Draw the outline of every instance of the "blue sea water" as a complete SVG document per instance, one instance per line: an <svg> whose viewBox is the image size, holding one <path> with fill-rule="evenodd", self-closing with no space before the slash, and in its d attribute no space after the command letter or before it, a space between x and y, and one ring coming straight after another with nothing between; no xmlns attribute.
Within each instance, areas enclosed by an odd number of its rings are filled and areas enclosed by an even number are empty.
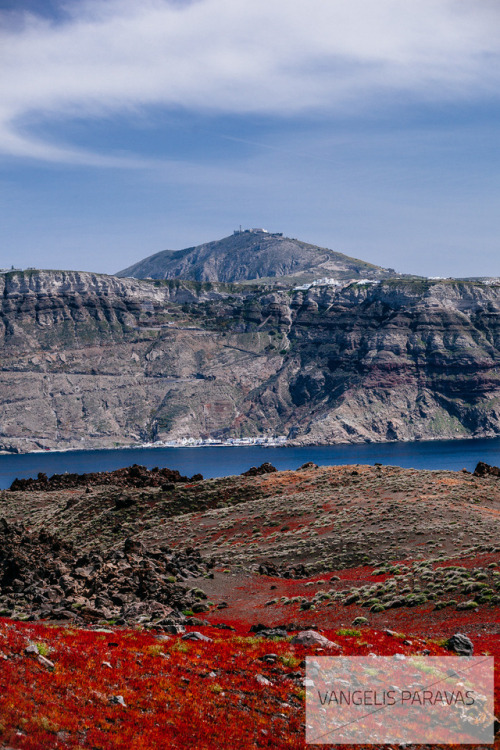
<svg viewBox="0 0 500 750"><path fill-rule="evenodd" d="M281 470L297 468L305 462L312 461L320 465L365 464L380 463L408 468L455 471L464 468L472 471L479 460L496 465L500 465L500 438L487 439L432 441L351 445L296 447L215 447L193 448L146 448L88 451L52 452L0 456L0 489L8 488L16 477L22 478L35 477L41 471L49 476L55 473L73 472L80 473L112 470L136 463L151 468L157 466L180 470L181 474L192 475L199 472L205 477L215 477L239 474L252 466L256 466L268 461Z"/></svg>

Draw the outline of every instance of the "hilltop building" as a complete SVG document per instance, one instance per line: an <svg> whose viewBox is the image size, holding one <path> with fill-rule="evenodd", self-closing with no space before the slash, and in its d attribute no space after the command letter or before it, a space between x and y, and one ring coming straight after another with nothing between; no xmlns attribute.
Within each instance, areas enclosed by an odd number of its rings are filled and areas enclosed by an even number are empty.
<svg viewBox="0 0 500 750"><path fill-rule="evenodd" d="M241 225L240 224L240 228L236 230L234 230L234 235L236 235L248 233L262 233L269 234L268 230L264 229L265 228L260 228L242 229Z"/></svg>

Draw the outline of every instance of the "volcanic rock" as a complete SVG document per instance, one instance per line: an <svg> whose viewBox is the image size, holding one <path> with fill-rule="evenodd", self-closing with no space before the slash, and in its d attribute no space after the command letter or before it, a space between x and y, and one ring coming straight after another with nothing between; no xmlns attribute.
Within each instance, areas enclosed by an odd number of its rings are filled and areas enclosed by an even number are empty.
<svg viewBox="0 0 500 750"><path fill-rule="evenodd" d="M250 632L254 632L257 636L266 638L270 639L277 638L286 638L288 635L287 630L282 627L268 627L264 625L259 623L260 624L254 625L250 628Z"/></svg>
<svg viewBox="0 0 500 750"><path fill-rule="evenodd" d="M457 633L449 638L446 642L445 647L449 650L462 656L472 656L474 650L474 646L472 641L466 636L462 634Z"/></svg>
<svg viewBox="0 0 500 750"><path fill-rule="evenodd" d="M339 646L314 630L306 630L298 633L291 639L291 643L306 646L319 646L325 648L329 648L334 647L338 649L340 648Z"/></svg>
<svg viewBox="0 0 500 750"><path fill-rule="evenodd" d="M251 467L248 471L242 472L242 476L258 476L270 473L276 472L277 470L273 465L268 462L266 462L258 467Z"/></svg>
<svg viewBox="0 0 500 750"><path fill-rule="evenodd" d="M149 470L145 467L134 464L130 467L107 472L55 474L49 478L43 473L39 473L37 479L15 479L10 486L10 491L51 491L74 488L82 486L88 487L102 485L111 485L123 487L159 487L166 483L175 487L175 484L200 481L204 478L201 474L197 474L190 478L182 475L178 471L167 468L160 469L156 468ZM128 497L120 497L115 499L115 505L117 509L129 507L135 503L135 499Z"/></svg>
<svg viewBox="0 0 500 750"><path fill-rule="evenodd" d="M190 568L205 573L207 568L199 553L191 548L183 552L165 547L149 551L140 543L131 538L126 539L121 549L109 550L101 554L92 552L81 555L68 543L63 542L45 531L29 532L22 524L9 524L0 518L0 606L5 606L12 596L16 597L16 611L33 619L48 618L89 622L101 620L117 619L123 622L163 622L180 620L178 611L196 606L196 597L193 591L173 581L169 570Z"/></svg>
<svg viewBox="0 0 500 750"><path fill-rule="evenodd" d="M488 477L486 476L500 477L500 468L496 466L492 466L487 464L479 461L473 473L473 476L480 477Z"/></svg>

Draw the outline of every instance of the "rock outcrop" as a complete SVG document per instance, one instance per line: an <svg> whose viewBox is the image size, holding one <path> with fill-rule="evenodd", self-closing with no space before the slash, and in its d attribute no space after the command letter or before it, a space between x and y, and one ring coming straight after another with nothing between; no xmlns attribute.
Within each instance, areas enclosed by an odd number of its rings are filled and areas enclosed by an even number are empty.
<svg viewBox="0 0 500 750"><path fill-rule="evenodd" d="M8 524L3 517L0 521L0 606L4 614L28 616L32 619L58 619L88 622L113 619L122 623L145 622L168 625L174 620L183 619L180 610L188 608L198 600L197 589L190 589L175 580L180 570L195 576L207 573L207 564L196 550L174 551L165 546L149 550L133 539L127 539L121 549L79 554L71 544L60 540L46 531L30 532L21 524Z"/></svg>
<svg viewBox="0 0 500 750"><path fill-rule="evenodd" d="M149 471L146 467L135 464L129 467L107 472L101 472L78 474L74 473L54 474L49 478L44 472L39 472L37 478L15 479L10 488L11 491L55 491L80 487L90 488L94 486L111 485L115 487L161 487L180 483L195 482L203 479L202 474L197 474L190 478L182 475L176 470L156 467Z"/></svg>
<svg viewBox="0 0 500 750"><path fill-rule="evenodd" d="M0 450L17 451L52 448L112 447L167 439L285 435L292 444L309 444L497 436L500 431L500 286L476 282L403 280L312 287L306 290L182 281L145 281L71 272L11 272L0 277L0 406Z"/></svg>
<svg viewBox="0 0 500 750"><path fill-rule="evenodd" d="M252 467L248 470L242 473L242 476L259 476L265 474L276 472L277 470L273 465L268 462L264 462L261 466L257 467Z"/></svg>
<svg viewBox="0 0 500 750"><path fill-rule="evenodd" d="M476 466L473 475L477 477L493 477L500 478L500 467L490 465L486 463L480 461Z"/></svg>

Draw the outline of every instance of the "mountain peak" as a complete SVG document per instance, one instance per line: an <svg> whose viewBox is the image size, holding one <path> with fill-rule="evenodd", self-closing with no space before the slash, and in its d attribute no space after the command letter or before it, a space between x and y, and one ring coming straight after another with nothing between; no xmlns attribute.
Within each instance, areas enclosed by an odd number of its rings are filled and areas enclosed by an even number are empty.
<svg viewBox="0 0 500 750"><path fill-rule="evenodd" d="M240 228L227 237L178 251L165 250L148 257L115 274L120 277L164 279L180 278L199 281L242 282L247 281L286 282L311 281L323 275L340 279L361 278L380 279L394 276L396 272L348 256L338 252L260 228L244 229Z"/></svg>

